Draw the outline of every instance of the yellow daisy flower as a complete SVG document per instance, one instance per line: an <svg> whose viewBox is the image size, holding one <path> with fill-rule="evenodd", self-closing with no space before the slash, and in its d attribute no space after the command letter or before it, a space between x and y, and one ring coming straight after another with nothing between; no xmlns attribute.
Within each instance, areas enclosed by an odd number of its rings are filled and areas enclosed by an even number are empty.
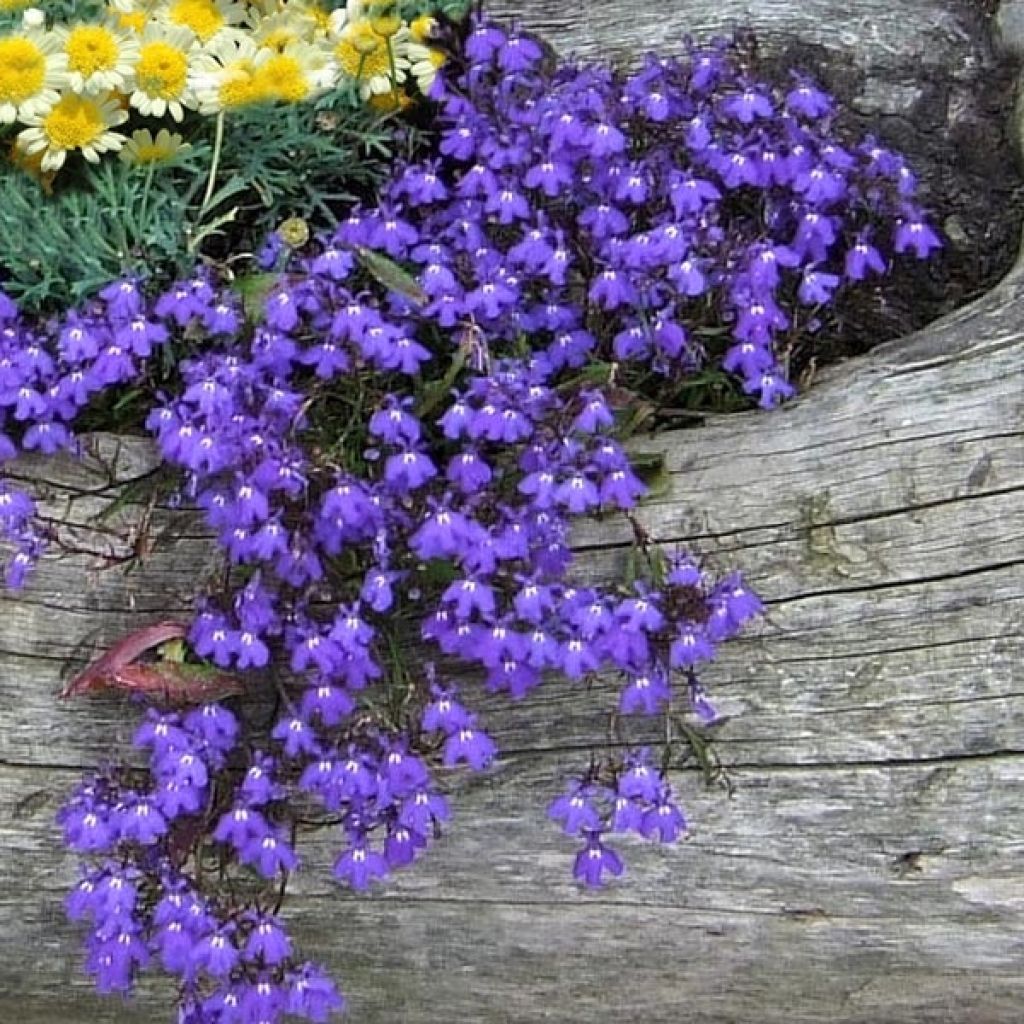
<svg viewBox="0 0 1024 1024"><path fill-rule="evenodd" d="M67 60L69 85L73 91L83 93L100 93L125 89L132 76L134 65L139 53L138 40L112 24L91 24L83 23L57 29Z"/></svg>
<svg viewBox="0 0 1024 1024"><path fill-rule="evenodd" d="M405 27L390 38L382 37L375 32L368 19L346 22L333 46L334 57L341 72L359 82L360 94L366 99L373 95L388 93L404 81L409 64L406 54L408 33Z"/></svg>
<svg viewBox="0 0 1024 1024"><path fill-rule="evenodd" d="M123 30L141 34L150 20L150 15L144 11L120 11L111 5L106 9L109 20Z"/></svg>
<svg viewBox="0 0 1024 1024"><path fill-rule="evenodd" d="M246 16L246 6L237 0L170 0L161 16L171 24L185 27L191 30L202 43L209 44L221 34L244 23Z"/></svg>
<svg viewBox="0 0 1024 1024"><path fill-rule="evenodd" d="M166 5L166 0L107 0L107 15L109 20L121 28L135 33L142 34L148 25L158 18L162 10Z"/></svg>
<svg viewBox="0 0 1024 1024"><path fill-rule="evenodd" d="M416 43L410 42L407 48L407 52L411 65L410 70L419 90L423 95L427 95L436 77L437 71L446 62L446 55L438 49Z"/></svg>
<svg viewBox="0 0 1024 1024"><path fill-rule="evenodd" d="M190 148L180 134L170 132L163 127L154 138L149 129L140 129L133 132L118 155L119 159L127 164L138 165L167 162L184 149Z"/></svg>
<svg viewBox="0 0 1024 1024"><path fill-rule="evenodd" d="M283 10L262 18L251 18L252 26L251 35L254 41L261 47L283 52L289 45L309 41L313 34L313 24L301 13L292 9L291 4Z"/></svg>
<svg viewBox="0 0 1024 1024"><path fill-rule="evenodd" d="M294 103L314 98L331 88L336 81L337 73L329 54L317 47L299 42L289 46L282 52L269 51L270 55L260 62L255 75L257 89L269 100Z"/></svg>
<svg viewBox="0 0 1024 1024"><path fill-rule="evenodd" d="M150 25L142 36L135 70L134 89L128 102L146 116L163 117L167 112L176 121L181 122L185 108L194 108L199 104L189 81L190 66L196 50L195 38L191 31L183 27Z"/></svg>
<svg viewBox="0 0 1024 1024"><path fill-rule="evenodd" d="M35 0L0 0L0 12L16 12L30 6Z"/></svg>
<svg viewBox="0 0 1024 1024"><path fill-rule="evenodd" d="M429 15L425 14L417 17L409 23L409 30L411 39L415 42L420 43L425 43L429 38L437 26L437 19Z"/></svg>
<svg viewBox="0 0 1024 1024"><path fill-rule="evenodd" d="M291 0L288 6L290 10L294 10L296 15L300 15L311 25L311 33L314 38L323 38L329 30L331 12L325 9L313 0Z"/></svg>
<svg viewBox="0 0 1024 1024"><path fill-rule="evenodd" d="M59 92L67 83L67 59L61 50L60 39L53 34L27 30L0 37L0 124L7 124L47 110L59 100Z"/></svg>
<svg viewBox="0 0 1024 1024"><path fill-rule="evenodd" d="M256 76L259 64L266 61L273 53L268 50L259 50L250 37L222 37L197 55L190 83L198 101L200 113L207 115L264 101L267 98Z"/></svg>
<svg viewBox="0 0 1024 1024"><path fill-rule="evenodd" d="M109 95L97 96L67 93L48 111L25 118L28 127L17 135L18 146L29 156L41 153L40 169L44 172L59 170L65 162L68 152L79 150L88 162L98 163L102 152L119 150L125 142L124 136L110 130L128 119L128 113L121 108L116 98Z"/></svg>
<svg viewBox="0 0 1024 1024"><path fill-rule="evenodd" d="M29 155L19 148L16 139L11 142L9 150L9 160L12 165L37 181L48 196L53 194L52 184L57 172L50 172L44 173L41 168L42 154Z"/></svg>

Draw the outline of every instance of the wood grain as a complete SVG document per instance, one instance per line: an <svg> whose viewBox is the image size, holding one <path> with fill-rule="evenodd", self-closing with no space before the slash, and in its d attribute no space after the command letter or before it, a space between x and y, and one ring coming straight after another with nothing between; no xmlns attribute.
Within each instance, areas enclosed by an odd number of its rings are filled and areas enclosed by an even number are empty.
<svg viewBox="0 0 1024 1024"><path fill-rule="evenodd" d="M607 726L599 698L553 682L523 704L482 703L507 755L484 780L453 782L458 821L425 862L371 899L354 899L328 882L329 844L320 839L288 909L309 954L327 959L344 979L356 1021L559 1020L676 1019L681 1009L697 1021L1010 1021L1021 996L1021 784L1024 780L1024 694L1020 685L1024 575L1021 357L1024 280L1014 277L969 311L837 372L780 415L741 415L651 442L666 453L674 475L671 496L642 510L647 526L720 564L744 567L770 604L761 631L731 646L708 676L727 718L716 744L735 790L732 800L687 773L678 779L695 829L681 849L630 848L630 877L602 895L577 894L566 878L571 846L543 821L542 806ZM23 598L4 600L0 793L4 857L0 925L39 966L29 973L17 953L0 967L0 1013L34 1024L52 1020L127 1021L149 1019L160 993L144 989L132 1007L95 1000L75 973L74 930L61 922L59 903L72 866L55 852L52 814L74 766L92 764L131 733L131 717L117 701L55 705L61 670L89 638L108 643L118 632L187 608L185 596L211 555L186 512L157 512L153 529L180 525L185 536L132 573L89 568L93 555L48 562ZM84 543L104 471L67 463L25 468L49 487L55 509L77 495L68 528ZM580 531L586 574L607 580L621 570L623 536L609 525ZM137 475L150 465L143 442L121 441L122 474ZM97 437L97 451L110 453L115 441Z"/></svg>
<svg viewBox="0 0 1024 1024"><path fill-rule="evenodd" d="M724 651L706 679L725 717L714 744L733 788L732 796L689 771L676 778L694 826L678 848L628 845L628 877L600 894L579 893L568 879L572 845L543 819L543 806L606 733L613 689L600 683L589 695L554 679L519 704L479 697L504 756L483 779L449 779L456 821L424 861L370 897L355 898L329 882L330 836L313 839L286 912L308 956L327 961L344 985L354 1022L753 1022L764 1024L984 1024L1017 1021L1024 990L1024 884L1019 866L1024 848L1024 502L1024 276L1015 272L988 296L921 332L832 371L781 413L736 415L636 444L663 454L672 480L668 494L643 506L642 519L657 539L691 549L719 569L741 568L767 601L762 625ZM58 849L52 815L79 769L97 763L130 738L134 714L117 699L60 704L53 699L66 678L125 631L189 611L191 593L217 560L194 512L157 507L145 533L137 525L149 511L130 485L155 467L145 440L97 436L85 461L24 461L16 470L38 490L70 551L46 561L23 595L0 598L0 936L0 1020L32 1024L125 1024L169 1018L165 989L147 984L130 1003L95 998L80 973L76 930L64 922L60 904L75 869ZM913 64L922 77L964 28L962 6L934 0L836 5L819 0L630 5L532 2L494 4L547 31L562 49L635 52L752 18L772 47L802 38L892 83ZM607 581L622 574L628 533L612 520L580 528L575 539L584 578Z"/></svg>

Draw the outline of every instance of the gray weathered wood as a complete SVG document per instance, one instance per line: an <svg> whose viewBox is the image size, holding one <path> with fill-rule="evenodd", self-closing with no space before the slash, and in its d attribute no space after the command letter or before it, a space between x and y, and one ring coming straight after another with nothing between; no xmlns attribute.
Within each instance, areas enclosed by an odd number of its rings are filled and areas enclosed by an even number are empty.
<svg viewBox="0 0 1024 1024"><path fill-rule="evenodd" d="M600 894L579 893L567 877L572 845L543 819L543 805L606 732L611 685L586 693L553 681L520 705L482 696L479 703L505 754L483 779L450 778L457 819L424 861L372 896L356 898L329 882L329 838L313 839L286 910L307 954L330 964L349 995L353 1022L594 1021L937 1024L1017 1021L1022 997L1024 786L1024 512L1024 276L1015 274L977 304L822 377L806 395L781 412L724 418L637 445L665 453L672 489L641 512L656 538L691 548L719 569L741 568L769 604L765 622L725 651L706 679L726 718L715 744L735 791L731 797L689 772L676 777L694 828L679 848L628 846L629 876ZM98 525L95 516L154 464L144 440L98 437L89 460L23 464L68 541L91 552L47 560L22 596L0 598L0 935L0 1021L128 1024L167 1018L165 990L145 986L130 1004L93 997L79 970L78 931L65 923L59 906L74 866L58 849L52 814L77 774L129 740L134 714L118 701L55 702L64 675L126 630L188 611L190 593L215 560L195 513L156 509L149 529L157 548L127 572L115 562L138 548L137 522L145 507L129 502ZM665 46L749 14L780 47L794 34L837 53L856 32L855 63L874 69L931 61L937 44L955 42L965 8L944 2L748 3L633 5L546 3L512 5L563 47ZM622 571L627 531L611 520L577 531L581 575L607 581Z"/></svg>
<svg viewBox="0 0 1024 1024"><path fill-rule="evenodd" d="M761 632L733 645L708 676L727 716L717 744L737 791L731 800L688 775L679 780L695 825L692 839L680 849L633 849L630 878L599 896L577 894L567 880L568 845L543 820L539 809L574 762L573 749L601 739L605 722L589 699L558 683L512 709L484 701L507 755L485 780L456 785L457 824L425 861L374 898L358 901L330 886L322 841L289 909L310 952L338 966L358 1020L487 1020L674 1018L682 1007L694 1020L1011 1020L1022 989L1018 971L1024 891L1019 874L1024 705L1019 679L1024 581L1020 506L1024 417L1019 371L1024 342L1015 322L1024 306L1024 281L1015 277L970 310L836 373L783 413L732 417L651 442L668 453L675 478L671 496L644 508L644 520L660 538L681 540L724 566L742 565L770 604ZM68 992L75 992L81 1020L142 1021L157 1003L140 995L137 1011L93 999L75 973L74 931L60 921L59 901L72 867L54 852L52 812L73 775L60 767L92 763L132 729L123 705L100 701L57 707L52 700L61 667L93 629L108 643L117 632L186 606L177 599L209 556L201 542L188 540L155 555L136 574L83 569L81 557L47 564L24 598L4 602L3 732L0 819L5 848L0 925L32 957L43 948L47 959L31 974L16 954L0 969L0 1012L33 1024L68 1015ZM608 579L619 570L623 537L613 529L586 528L586 572ZM90 490L81 466L40 466L55 489ZM127 441L129 473L147 465L144 446ZM156 530L187 514L157 515Z"/></svg>

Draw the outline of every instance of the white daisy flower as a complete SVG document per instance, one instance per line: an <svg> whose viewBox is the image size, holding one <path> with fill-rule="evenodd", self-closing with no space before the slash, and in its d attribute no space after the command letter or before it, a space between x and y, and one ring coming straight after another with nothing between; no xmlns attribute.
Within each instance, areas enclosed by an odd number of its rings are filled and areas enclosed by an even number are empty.
<svg viewBox="0 0 1024 1024"><path fill-rule="evenodd" d="M125 31L137 35L141 35L145 28L154 18L155 14L151 3L141 4L132 3L116 7L113 3L108 3L106 12L110 22Z"/></svg>
<svg viewBox="0 0 1024 1024"><path fill-rule="evenodd" d="M284 9L265 17L251 18L252 25L251 36L260 46L279 51L297 43L312 42L318 31L318 23L302 5L290 3Z"/></svg>
<svg viewBox="0 0 1024 1024"><path fill-rule="evenodd" d="M23 11L22 18L22 27L26 30L36 29L37 30L44 30L46 22L46 15L40 8L31 7Z"/></svg>
<svg viewBox="0 0 1024 1024"><path fill-rule="evenodd" d="M138 40L112 24L87 24L83 23L56 29L67 59L69 87L75 92L92 94L127 89L139 51Z"/></svg>
<svg viewBox="0 0 1024 1024"><path fill-rule="evenodd" d="M246 17L246 5L238 0L170 0L160 12L161 19L172 25L182 26L191 30L199 41L207 45L224 36L239 36L238 27L244 24Z"/></svg>
<svg viewBox="0 0 1024 1024"><path fill-rule="evenodd" d="M304 20L307 26L307 40L317 39L321 40L325 37L329 30L331 12L327 11L314 0L290 0L287 9Z"/></svg>
<svg viewBox="0 0 1024 1024"><path fill-rule="evenodd" d="M417 43L427 43L431 35L438 26L438 22L436 18L428 14L423 14L413 19L409 24L409 28L411 40Z"/></svg>
<svg viewBox="0 0 1024 1024"><path fill-rule="evenodd" d="M190 78L190 85L197 97L200 113L206 115L215 114L223 110L245 106L262 101L256 77L258 61L266 61L271 55L271 51L259 49L250 37L225 36L216 40L197 55Z"/></svg>
<svg viewBox="0 0 1024 1024"><path fill-rule="evenodd" d="M263 93L267 100L295 103L315 98L333 87L337 80L337 69L330 52L324 48L309 44L295 43L288 46L281 52L264 48L262 52L270 55L259 60L256 75L257 88Z"/></svg>
<svg viewBox="0 0 1024 1024"><path fill-rule="evenodd" d="M163 127L154 138L149 129L140 129L133 132L118 155L119 159L126 163L137 165L166 162L182 150L189 148L189 144L184 142L180 134L170 132Z"/></svg>
<svg viewBox="0 0 1024 1024"><path fill-rule="evenodd" d="M365 17L364 4L359 0L347 0L347 6L336 8L328 16L328 32L338 36L349 22L361 20Z"/></svg>
<svg viewBox="0 0 1024 1024"><path fill-rule="evenodd" d="M340 71L345 75L357 81L363 98L392 92L396 86L404 82L409 65L407 55L408 29L404 26L388 38L375 32L369 20L348 21L333 42L333 54Z"/></svg>
<svg viewBox="0 0 1024 1024"><path fill-rule="evenodd" d="M188 28L150 24L141 38L138 58L135 69L134 88L129 99L130 105L146 116L162 117L169 113L174 120L180 122L183 118L185 108L195 108L199 103L189 81L190 68L197 51L195 37Z"/></svg>
<svg viewBox="0 0 1024 1024"><path fill-rule="evenodd" d="M407 52L410 63L410 72L416 83L419 90L423 95L427 95L436 77L438 69L446 62L446 56L442 51L416 42L409 42Z"/></svg>
<svg viewBox="0 0 1024 1024"><path fill-rule="evenodd" d="M120 150L125 141L124 135L109 130L125 122L129 115L112 95L95 96L86 94L67 93L47 112L34 114L24 119L28 127L17 135L18 149L30 156L41 155L40 169L44 173L59 170L65 162L68 152L77 150L91 163L98 163L102 152Z"/></svg>
<svg viewBox="0 0 1024 1024"><path fill-rule="evenodd" d="M60 97L59 91L67 85L67 62L58 37L51 33L42 33L30 29L0 37L0 124L8 124L45 111L54 105Z"/></svg>

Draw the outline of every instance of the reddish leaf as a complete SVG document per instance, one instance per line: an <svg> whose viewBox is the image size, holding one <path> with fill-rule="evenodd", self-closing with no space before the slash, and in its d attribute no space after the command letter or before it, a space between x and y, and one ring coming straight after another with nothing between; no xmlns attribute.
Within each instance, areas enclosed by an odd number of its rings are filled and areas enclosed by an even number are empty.
<svg viewBox="0 0 1024 1024"><path fill-rule="evenodd" d="M172 639L184 638L187 634L187 626L173 622L164 622L152 625L136 631L123 638L68 683L59 696L64 699L90 692L122 688L115 685L113 679L116 672L132 662L141 655Z"/></svg>
<svg viewBox="0 0 1024 1024"><path fill-rule="evenodd" d="M170 704L196 704L220 700L243 692L243 683L238 677L207 667L165 661L148 664L132 664L121 667L114 673L110 688L142 693Z"/></svg>

